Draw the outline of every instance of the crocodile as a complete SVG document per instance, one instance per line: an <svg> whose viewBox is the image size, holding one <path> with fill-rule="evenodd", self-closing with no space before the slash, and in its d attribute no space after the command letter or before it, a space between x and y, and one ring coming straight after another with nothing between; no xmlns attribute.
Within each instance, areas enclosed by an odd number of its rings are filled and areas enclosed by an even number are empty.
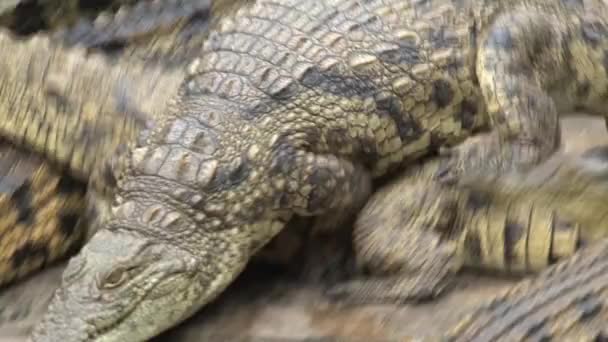
<svg viewBox="0 0 608 342"><path fill-rule="evenodd" d="M573 255L580 247L608 236L608 207L606 203L608 188L605 180L608 173L608 146L598 146L574 156L558 154L523 175L511 175L501 178L490 187L483 184L462 185L457 187L447 186L433 179L446 159L434 158L408 171L374 193L360 213L354 225L353 241L359 274L356 278L330 288L328 295L352 302L375 303L409 302L433 299L451 285L456 273L465 268L515 276L537 273L557 261Z"/></svg>
<svg viewBox="0 0 608 342"><path fill-rule="evenodd" d="M241 272L254 254L280 231L293 215L312 216L328 227L339 227L363 206L372 191L373 183L431 154L441 153L450 160L438 174L439 180L451 185L469 177L498 177L505 173L524 171L553 155L560 143L558 114L574 109L604 116L607 89L606 60L608 7L604 1L540 0L411 0L327 1L261 0L221 18L211 31L198 56L185 67L186 75L177 92L147 134L124 151L122 162L113 165L116 183L110 217L69 263L47 312L31 336L37 341L144 340L178 323L218 296ZM39 140L16 132L10 139L30 145ZM86 146L87 155L96 155L102 143ZM72 146L77 137L67 136L63 146ZM39 153L52 156L48 148L40 144ZM84 169L93 170L101 165L90 161ZM46 118L32 113L39 123ZM475 140L462 141L476 132Z"/></svg>

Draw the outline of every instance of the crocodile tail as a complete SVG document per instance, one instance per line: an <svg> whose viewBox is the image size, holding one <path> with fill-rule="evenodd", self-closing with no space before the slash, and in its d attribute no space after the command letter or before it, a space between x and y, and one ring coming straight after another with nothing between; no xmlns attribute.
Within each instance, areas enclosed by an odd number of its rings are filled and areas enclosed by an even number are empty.
<svg viewBox="0 0 608 342"><path fill-rule="evenodd" d="M53 33L52 37L68 46L80 46L88 48L102 47L131 41L157 31L168 29L197 14L208 16L210 8L210 1L178 0L154 0L150 1L141 1L133 5L124 5L115 13L108 11L103 12L93 20L82 18L74 25L66 28L60 28Z"/></svg>
<svg viewBox="0 0 608 342"><path fill-rule="evenodd" d="M4 286L31 274L45 266L60 260L74 253L84 242L86 232L80 221L85 209L86 185L62 175L40 157L34 154L19 150L4 142L0 142L0 287Z"/></svg>
<svg viewBox="0 0 608 342"><path fill-rule="evenodd" d="M578 223L561 217L554 208L544 205L542 201L531 199L517 198L504 201L494 201L482 210L471 211L469 219L470 227L461 238L460 246L464 252L465 263L476 268L509 274L518 274L535 273L544 269L557 260L575 254L580 238L580 228Z"/></svg>

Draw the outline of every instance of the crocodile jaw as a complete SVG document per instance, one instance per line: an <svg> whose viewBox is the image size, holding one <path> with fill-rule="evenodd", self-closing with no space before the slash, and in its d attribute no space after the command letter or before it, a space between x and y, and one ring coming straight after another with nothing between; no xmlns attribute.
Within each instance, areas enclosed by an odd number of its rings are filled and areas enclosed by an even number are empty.
<svg viewBox="0 0 608 342"><path fill-rule="evenodd" d="M92 237L90 242L69 264L65 271L61 286L56 292L43 319L33 330L31 340L40 342L121 341L143 341L180 322L195 312L209 300L208 291L217 289L217 282L227 282L217 276L209 278L210 274L200 268L200 261L177 247L143 238L140 234L102 229ZM115 271L121 267L126 270L123 280Z"/></svg>

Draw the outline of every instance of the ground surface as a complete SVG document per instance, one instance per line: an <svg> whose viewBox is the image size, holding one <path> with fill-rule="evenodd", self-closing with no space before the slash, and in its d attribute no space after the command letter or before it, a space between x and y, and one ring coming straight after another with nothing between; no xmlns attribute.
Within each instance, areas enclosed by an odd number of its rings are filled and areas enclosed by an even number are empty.
<svg viewBox="0 0 608 342"><path fill-rule="evenodd" d="M203 340L232 341L245 337L254 337L254 341L292 341L325 336L340 336L349 341L379 341L390 340L400 336L438 333L460 318L465 311L514 282L514 280L501 279L469 274L461 275L454 289L437 301L428 304L401 306L383 305L348 307L326 301L319 287L308 284L298 284L270 274L251 271L225 292L217 302L180 326L154 340L187 341L199 341ZM15 323L0 326L0 341L25 341L24 336L33 323L38 319L59 280L63 266L59 265L0 293L0 322L15 313L27 317ZM563 150L569 152L608 142L604 121L585 117L571 117L563 120L564 139Z"/></svg>

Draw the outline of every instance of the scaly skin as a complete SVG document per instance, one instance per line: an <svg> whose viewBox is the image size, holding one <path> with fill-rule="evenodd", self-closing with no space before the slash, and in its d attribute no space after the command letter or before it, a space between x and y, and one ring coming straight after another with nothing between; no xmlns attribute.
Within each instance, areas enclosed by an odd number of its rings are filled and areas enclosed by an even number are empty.
<svg viewBox="0 0 608 342"><path fill-rule="evenodd" d="M16 145L38 152L47 159L68 170L70 174L78 179L87 179L107 172L108 159L116 157L117 150L123 150L127 141L133 141L146 122L157 117L168 101L176 92L183 75L183 64L194 52L201 49L207 30L205 24L209 3L203 4L190 0L176 0L166 3L157 1L143 2L133 7L123 7L115 16L105 13L92 23L57 31L50 37L39 35L27 40L19 40L4 30L0 34L0 42L7 52L0 67L1 80L7 87L4 103L0 102L0 110L6 112L0 125L0 134ZM120 58L110 60L98 54L91 55L86 52L97 45L121 43L124 38L130 44ZM67 50L65 46L77 46ZM25 128L35 126L33 131ZM139 61L135 60L132 55L136 55Z"/></svg>
<svg viewBox="0 0 608 342"><path fill-rule="evenodd" d="M128 12L116 23L115 19L104 27L98 28L95 24L99 19L94 22L87 35L77 35L78 39L74 41L68 40L72 33L53 33L53 39L59 40L64 44L84 46L102 51L106 54L119 59L134 59L149 64L156 64L168 68L181 68L199 54L207 37L209 23L212 16L208 3L195 3L185 7L179 5L175 11L171 6L166 5L160 10L154 8L150 10L153 14L146 16L140 16L137 9ZM94 36L89 41L86 36ZM189 0L185 3L193 3ZM174 20L168 21L174 16Z"/></svg>
<svg viewBox="0 0 608 342"><path fill-rule="evenodd" d="M188 73L174 101L170 102L149 135L128 152L129 162L117 165L118 182L111 216L70 263L45 317L32 333L35 341L142 341L182 321L218 295L238 276L255 252L277 234L294 214L334 219L333 223L361 208L371 192L371 181L458 141L492 122L494 130L452 151L453 160L442 173L444 181L479 172L490 175L529 167L551 156L559 144L558 113L575 107L597 114L606 106L607 77L604 63L608 38L605 34L608 7L601 1L581 3L567 0L417 1L389 0L351 1L261 0L221 19L205 44L200 57L187 66Z"/></svg>
<svg viewBox="0 0 608 342"><path fill-rule="evenodd" d="M348 301L367 302L395 302L430 299L442 293L457 272L466 267L514 275L539 272L557 260L573 255L580 244L588 244L608 235L608 206L607 202L608 146L594 147L580 156L558 155L521 176L503 177L490 188L479 186L448 187L438 182L433 178L445 160L435 158L411 170L392 183L375 192L361 212L355 224L354 233L355 252L360 270L366 270L375 276L364 276L333 287L328 294L344 297Z"/></svg>
<svg viewBox="0 0 608 342"><path fill-rule="evenodd" d="M59 46L53 46L48 38L37 36L26 41L18 40L4 30L0 35L0 43L8 52L0 64L0 113L1 117L0 130L9 142L27 151L36 153L57 171L56 176L86 183L88 187L87 199L80 202L86 206L86 218L96 224L85 232L92 233L105 216L109 208L109 199L115 180L110 168L111 164L123 162L119 152L135 142L137 135L153 120L158 107L162 107L176 90L184 72L177 70L166 70L159 67L144 66L140 63L115 62L111 64L101 55L86 54L82 49L65 49ZM21 241L11 241L8 236L0 241L8 247L35 243L42 249L41 241L48 240L48 263L58 260L67 253L78 247L63 235L57 235L61 227L52 226L62 214L62 198L59 194L47 193L48 197L57 201L56 210L33 207L35 220L31 221L28 229L47 235L28 238L16 230L14 237L21 237ZM7 259L0 263L8 271L0 276L0 282L4 283L16 280L45 266L38 261L39 255L31 254L31 258L23 258L21 267L9 272L14 266ZM76 229L73 237L82 243L81 234L84 229ZM5 212L10 216L15 211L7 207Z"/></svg>
<svg viewBox="0 0 608 342"><path fill-rule="evenodd" d="M53 29L67 25L72 25L76 22L78 18L87 17L91 18L101 11L116 11L121 7L140 1L150 1L148 0L111 0L105 1L89 0L4 0L0 4L0 26L8 27L15 32L21 34L29 34L43 30Z"/></svg>
<svg viewBox="0 0 608 342"><path fill-rule="evenodd" d="M19 170L19 183L13 174L4 175L16 186L26 187L32 184L31 193L41 193L45 201L36 201L28 208L31 212L27 220L15 225L14 218L21 213L18 208L2 202L0 197L0 210L6 219L0 222L0 231L11 231L11 233L0 234L0 245L7 254L0 259L0 287L29 275L42 267L69 256L84 243L83 235L90 235L96 228L85 229L82 225L79 229L67 229L64 217L75 217L79 219L86 219L86 223L98 225L105 215L105 202L94 196L85 196L84 192L70 191L67 197L64 189L55 187L56 183L74 182L73 177L57 170L44 160L38 158L35 165L26 170L19 165L28 164L33 157L23 151L19 151L6 144L0 148L4 148L6 157L0 158L0 166ZM175 14L171 5L159 6L154 2L145 2L146 6L136 6L133 13L123 6L123 14L116 16L113 26L118 34L113 36L111 31L106 31L106 44L123 43L122 39L127 40L126 46L119 52L114 60L123 61L135 58L144 63L161 65L168 69L180 65L201 48L206 35L207 22L209 18L207 11L196 10L191 13L186 13L181 9L182 16L176 16L173 24L167 27L161 26L168 23L166 13ZM294 237L290 233L273 244L274 249L266 248L259 258L269 262L286 264L295 252L296 241L285 246L285 241L291 241ZM66 45L78 45L79 47L96 48L95 40L88 41L81 35L77 43L63 40L65 36L76 37L75 31L60 31L52 36L53 41ZM148 32L142 32L143 27L126 32L118 29L129 18L138 18L141 25L147 17ZM91 31L108 29L107 14L103 14L105 19L96 19L93 23L104 22L106 26L90 24ZM36 246L35 253L18 253L18 262L14 262L14 252L31 245ZM220 4L215 4L215 12L222 13L226 7L236 5L231 1L225 1ZM82 208L88 203L85 217L82 217ZM153 17L141 16L147 9ZM156 15L166 21L155 22ZM130 27L138 27L129 21ZM88 96L87 91L79 95ZM78 28L82 33L83 26ZM101 69L103 65L96 64ZM71 50L64 50L69 54Z"/></svg>
<svg viewBox="0 0 608 342"><path fill-rule="evenodd" d="M66 177L61 177L59 173L34 154L16 150L5 142L0 142L0 210L3 214L0 218L0 287L23 277L42 267L74 253L76 248L80 247L86 234L86 230L78 225L85 209L84 197L86 184L72 181Z"/></svg>
<svg viewBox="0 0 608 342"><path fill-rule="evenodd" d="M407 339L403 341L446 341L457 342L461 341L476 342L495 341L499 342L516 341L604 341L608 336L608 266L608 239L604 238L590 246L583 248L572 257L565 259L543 271L538 276L527 279L517 284L511 289L473 310L464 318L441 336L422 339Z"/></svg>
<svg viewBox="0 0 608 342"><path fill-rule="evenodd" d="M140 1L131 6L122 6L118 12L105 11L92 20L83 17L77 24L62 27L52 33L53 39L60 41L64 46L74 46L78 45L92 48L110 45L120 45L137 46L138 41L149 39L155 40L161 37L164 44L173 42L173 47L179 49L183 40L190 37L186 37L186 33L179 30L196 16L201 16L206 23L211 5L209 0L204 1L186 0L149 0L147 1ZM146 55L150 57L148 49L141 49ZM205 36L198 31L193 37ZM166 35L175 35L174 39L168 39ZM203 28L201 32L207 30Z"/></svg>
<svg viewBox="0 0 608 342"><path fill-rule="evenodd" d="M3 253L0 257L0 286L13 282L71 254L81 246L85 236L93 232L96 228L85 229L85 225L76 227L72 221L83 219L96 226L105 216L107 201L94 192L86 196L80 181L89 181L90 177L85 174L75 181L73 176L54 167L46 160L29 152L17 150L4 141L0 147L0 167L19 174L6 173L3 182L10 182L10 187L5 189L7 198L0 197L0 217L0 243ZM137 62L133 63L130 55L123 54L109 63L119 63L108 70L104 57L83 54L81 49L66 49L50 46L61 39L60 35L54 36L50 42L43 38L35 38L34 42L43 41L47 45L42 50L38 47L28 50L33 45L31 41L25 43L10 41L16 44L30 44L20 46L21 50L34 55L50 51L62 63L67 62L73 64L76 77L85 78L77 71L84 65L83 71L91 71L92 76L114 87L125 87L119 82L130 82L129 74L146 70L150 73L139 81L147 87L139 90L130 87L126 92L143 98L122 98L133 103L144 103L143 97L160 93L153 88L160 82L164 89L177 89L180 73L172 70L171 65L184 59L178 50L170 55L158 53L157 46L180 45L179 36L180 30L190 17L176 18L178 25L167 33L157 31L157 26L150 25L150 41L140 39L136 47L127 46L130 52L137 53L140 60L148 64L144 67ZM95 127L95 119L101 127L111 125L113 120L120 126L122 111L112 112L103 110L110 109L113 103L104 103L104 97L97 97L98 92L90 78L85 81L89 86L72 89L73 93L79 97L80 103L87 103L92 110L98 110L99 117L91 116L91 127ZM127 129L122 131L98 132L125 144L132 140L136 131ZM28 189L17 199L28 200L34 193L34 201L24 202L25 208L21 208L13 204L12 192L20 188ZM106 177L99 177L94 190L111 190L113 180ZM203 30L189 37L191 42L202 42ZM61 82L70 82L69 75ZM155 63L163 68L149 67ZM84 40L79 46L88 47ZM67 186L73 183L81 187ZM171 11L163 6L162 11ZM27 216L21 213L27 209ZM58 182L66 186L57 186Z"/></svg>
<svg viewBox="0 0 608 342"><path fill-rule="evenodd" d="M55 187L55 183L70 184L73 177L54 169L48 162L39 158L35 159L36 164L26 169L19 165L29 165L34 157L24 151L19 151L6 144L0 146L5 154L0 159L0 166L20 171L18 181L13 174L4 175L17 187L27 187L32 184L31 192L43 194L45 201L36 201L33 206L27 207L31 212L28 218L11 229L15 217L20 214L19 208L4 203L0 196L0 211L6 219L0 222L0 231L11 231L11 233L0 234L0 245L7 254L31 244L37 247L35 253L19 253L19 263L14 262L12 254L0 259L0 286L13 282L71 254L83 244L83 235L92 233L95 229L68 229L64 223L64 217L75 217L91 224L103 219L104 203L97 203L100 199L68 188L69 192L67 197L64 189ZM119 42L126 37L127 45L117 55L115 60L122 61L138 58L143 63L160 65L168 69L181 64L196 50L201 48L206 35L205 30L209 17L207 11L201 14L198 10L175 18L175 23L167 29L161 25L167 22L154 22L156 16L167 19L166 13L175 14L169 5L160 7L154 2L146 2L146 7L136 6L134 12L124 10L126 14L116 16L113 27L121 28L121 23L129 18L139 18L141 24L146 17L141 18L142 11L148 10L153 16L147 18L149 31L144 34L136 30L128 31L133 36L127 36L125 31L115 30L121 35L114 35L107 30L106 44ZM272 245L277 249L266 248L260 257L269 262L285 263L296 252L293 248L295 242L286 247L285 242L294 239L289 235ZM58 41L64 45L75 45L75 43L62 40L65 36L76 37L75 31L56 32L52 37L52 41ZM214 4L216 13L225 13L227 7L237 5L231 1ZM84 36L79 36L78 47L95 48L94 40L86 40ZM107 21L98 18L89 27L91 31L108 29L109 23L101 26L93 24ZM95 203L88 203L85 217L82 217L83 206L90 201ZM32 235L26 232L37 232ZM69 54L71 50L64 50ZM131 27L137 26L130 23Z"/></svg>
<svg viewBox="0 0 608 342"><path fill-rule="evenodd" d="M6 52L0 64L0 82L3 86L0 90L0 134L12 143L38 153L52 163L65 170L77 180L88 181L92 179L97 187L103 188L108 181L108 165L117 152L135 139L140 131L144 129L175 92L184 72L180 70L167 70L132 62L112 64L101 55L86 55L83 49L66 49L52 44L51 40L44 36L36 36L27 40L19 40L4 30L0 35L0 43Z"/></svg>

